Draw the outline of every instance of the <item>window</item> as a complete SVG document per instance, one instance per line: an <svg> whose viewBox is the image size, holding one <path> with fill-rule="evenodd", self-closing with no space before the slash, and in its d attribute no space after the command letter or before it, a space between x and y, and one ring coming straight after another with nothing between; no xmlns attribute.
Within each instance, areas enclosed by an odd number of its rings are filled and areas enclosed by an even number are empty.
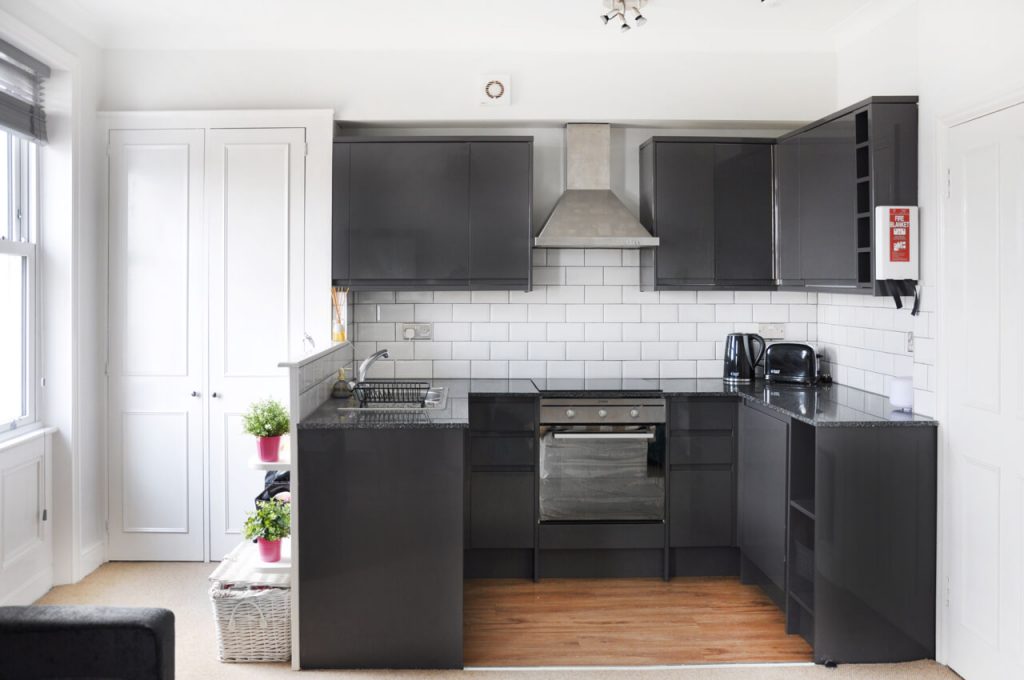
<svg viewBox="0 0 1024 680"><path fill-rule="evenodd" d="M0 249L0 435L35 422L35 327L37 212L37 167L38 151L36 143L0 128Z"/></svg>

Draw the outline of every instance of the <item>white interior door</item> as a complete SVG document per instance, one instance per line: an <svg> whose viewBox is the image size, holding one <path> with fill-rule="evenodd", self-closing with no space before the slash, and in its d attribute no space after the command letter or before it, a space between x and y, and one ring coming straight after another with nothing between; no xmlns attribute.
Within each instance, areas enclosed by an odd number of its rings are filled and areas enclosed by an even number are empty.
<svg viewBox="0 0 1024 680"><path fill-rule="evenodd" d="M204 131L200 130L111 131L109 142L109 266L109 555L112 560L204 560L203 454L206 299L206 263L203 230Z"/></svg>
<svg viewBox="0 0 1024 680"><path fill-rule="evenodd" d="M968 680L1024 678L1024 474L1024 365L1020 340L1024 323L1024 104L952 128L949 141L950 181L945 237L946 295L943 319L947 379L948 411L944 425L947 448L946 543L942 552L950 580L946 629L949 665Z"/></svg>
<svg viewBox="0 0 1024 680"><path fill-rule="evenodd" d="M210 236L210 429L210 557L216 561L238 544L245 512L252 509L254 498L262 488L263 473L251 470L247 462L256 456L256 439L243 433L241 415L252 401L273 396L287 406L288 392L286 372L277 363L290 356L290 346L301 346L303 304L302 271L304 218L305 134L304 129L221 129L209 131L207 150L207 220Z"/></svg>

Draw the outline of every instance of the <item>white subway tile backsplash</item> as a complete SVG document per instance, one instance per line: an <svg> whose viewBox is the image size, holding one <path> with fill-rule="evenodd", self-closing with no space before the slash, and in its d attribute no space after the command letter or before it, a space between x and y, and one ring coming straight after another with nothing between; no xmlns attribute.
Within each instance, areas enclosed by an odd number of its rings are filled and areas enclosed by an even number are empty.
<svg viewBox="0 0 1024 680"><path fill-rule="evenodd" d="M527 360L527 342L492 342L490 345L490 359L495 360Z"/></svg>
<svg viewBox="0 0 1024 680"><path fill-rule="evenodd" d="M600 342L566 342L566 358L572 360L601 360L604 356L604 343Z"/></svg>
<svg viewBox="0 0 1024 680"><path fill-rule="evenodd" d="M527 322L527 304L510 304L496 304L490 305L490 320L497 322Z"/></svg>
<svg viewBox="0 0 1024 680"><path fill-rule="evenodd" d="M433 292L425 291L400 291L396 293L396 301L400 303L429 303L433 301Z"/></svg>
<svg viewBox="0 0 1024 680"><path fill-rule="evenodd" d="M532 304L528 306L528 320L531 322L565 322L565 305L555 304Z"/></svg>
<svg viewBox="0 0 1024 680"><path fill-rule="evenodd" d="M548 266L546 267L534 267L532 271L533 282L535 285L558 286L565 284L565 268Z"/></svg>
<svg viewBox="0 0 1024 680"><path fill-rule="evenodd" d="M453 305L449 304L440 304L431 303L427 304L415 304L415 322L446 322L453 321Z"/></svg>
<svg viewBox="0 0 1024 680"><path fill-rule="evenodd" d="M598 322L603 321L603 306L598 304L584 305L571 304L566 306L566 321L571 322Z"/></svg>
<svg viewBox="0 0 1024 680"><path fill-rule="evenodd" d="M453 342L451 348L451 358L455 360L461 360L465 361L474 360L486 360L491 358L490 353L491 343L487 342Z"/></svg>
<svg viewBox="0 0 1024 680"><path fill-rule="evenodd" d="M720 377L725 334L732 332L759 332L761 323L783 323L786 341L810 341L826 354L826 365L838 382L887 393L891 375L914 375L916 390L934 403L935 328L933 287L923 287L925 304L919 317L910 317L909 309L895 310L890 299L839 293L816 294L793 291L641 291L638 284L640 252L635 250L534 249L534 289L530 291L438 291L356 292L352 298L352 354L358 361L384 346L391 350L391 360L378 362L373 370L381 377L620 377ZM415 321L433 323L433 341L403 341L398 335L398 323ZM906 333L913 331L918 350L912 355L905 351Z"/></svg>
<svg viewBox="0 0 1024 680"><path fill-rule="evenodd" d="M602 285L604 282L604 269L600 267L567 267L565 274L565 283L568 285Z"/></svg>
<svg viewBox="0 0 1024 680"><path fill-rule="evenodd" d="M584 377L588 379L614 379L621 378L622 374L622 363L617 361L585 361L585 373Z"/></svg>
<svg viewBox="0 0 1024 680"><path fill-rule="evenodd" d="M604 320L607 322L640 322L642 319L641 308L636 305L612 304L604 305Z"/></svg>
<svg viewBox="0 0 1024 680"><path fill-rule="evenodd" d="M490 320L490 305L481 303L474 303L472 304L463 304L453 305L453 321L486 321Z"/></svg>
<svg viewBox="0 0 1024 680"><path fill-rule="evenodd" d="M620 361L627 360L641 360L641 342L606 342L604 345L604 360L611 360Z"/></svg>
<svg viewBox="0 0 1024 680"><path fill-rule="evenodd" d="M547 325L547 340L554 341L582 341L585 337L585 327L583 323L551 323Z"/></svg>
<svg viewBox="0 0 1024 680"><path fill-rule="evenodd" d="M679 312L678 306L671 304L645 304L641 306L641 317L644 322L678 322Z"/></svg>
<svg viewBox="0 0 1024 680"><path fill-rule="evenodd" d="M563 342L530 342L528 345L528 357L530 360L553 361L558 361L565 360L566 356L566 344Z"/></svg>
<svg viewBox="0 0 1024 680"><path fill-rule="evenodd" d="M604 284L609 285L632 286L639 286L639 271L638 267L604 267Z"/></svg>
<svg viewBox="0 0 1024 680"><path fill-rule="evenodd" d="M570 286L548 287L547 303L564 304L570 303L576 304L585 302L584 286Z"/></svg>
<svg viewBox="0 0 1024 680"><path fill-rule="evenodd" d="M470 368L470 377L476 379L508 379L508 361L472 361Z"/></svg>
<svg viewBox="0 0 1024 680"><path fill-rule="evenodd" d="M622 341L655 341L659 339L660 327L658 323L622 323Z"/></svg>
<svg viewBox="0 0 1024 680"><path fill-rule="evenodd" d="M622 302L622 286L585 286L585 302L588 304L618 304Z"/></svg>
<svg viewBox="0 0 1024 680"><path fill-rule="evenodd" d="M614 249L587 249L585 252L584 262L586 266L621 266L622 262L622 251Z"/></svg>
<svg viewBox="0 0 1024 680"><path fill-rule="evenodd" d="M565 267L572 266L584 266L585 262L584 250L580 249L547 249L547 257L546 264L549 266L561 266Z"/></svg>
<svg viewBox="0 0 1024 680"><path fill-rule="evenodd" d="M543 341L547 339L547 334L548 324L544 323L515 323L509 325L509 335L508 340L513 341Z"/></svg>
<svg viewBox="0 0 1024 680"><path fill-rule="evenodd" d="M472 333L472 340L477 341L504 341L508 340L509 330L509 323L475 323L471 325Z"/></svg>

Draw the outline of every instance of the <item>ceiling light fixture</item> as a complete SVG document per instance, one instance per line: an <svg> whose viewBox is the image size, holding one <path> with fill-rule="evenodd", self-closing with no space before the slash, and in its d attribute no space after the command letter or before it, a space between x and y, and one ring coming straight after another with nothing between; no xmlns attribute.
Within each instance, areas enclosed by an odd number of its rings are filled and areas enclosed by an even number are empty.
<svg viewBox="0 0 1024 680"><path fill-rule="evenodd" d="M635 26L639 27L647 24L647 18L641 13L641 9L647 4L647 0L604 0L605 7L609 10L606 13L601 15L601 20L606 25L614 19L618 19L621 21L620 28L620 32L626 33ZM628 19L628 12L634 13L633 24L632 26Z"/></svg>

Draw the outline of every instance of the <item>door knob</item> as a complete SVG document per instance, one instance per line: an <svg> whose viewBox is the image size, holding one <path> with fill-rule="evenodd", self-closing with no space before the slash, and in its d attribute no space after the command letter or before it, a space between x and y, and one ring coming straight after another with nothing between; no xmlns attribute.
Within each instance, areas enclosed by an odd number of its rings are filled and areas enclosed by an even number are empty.
<svg viewBox="0 0 1024 680"><path fill-rule="evenodd" d="M222 394L218 392L213 392L211 396L214 398L221 398Z"/></svg>
<svg viewBox="0 0 1024 680"><path fill-rule="evenodd" d="M200 396L200 393L197 391L192 391L191 394L192 397L196 398Z"/></svg>

